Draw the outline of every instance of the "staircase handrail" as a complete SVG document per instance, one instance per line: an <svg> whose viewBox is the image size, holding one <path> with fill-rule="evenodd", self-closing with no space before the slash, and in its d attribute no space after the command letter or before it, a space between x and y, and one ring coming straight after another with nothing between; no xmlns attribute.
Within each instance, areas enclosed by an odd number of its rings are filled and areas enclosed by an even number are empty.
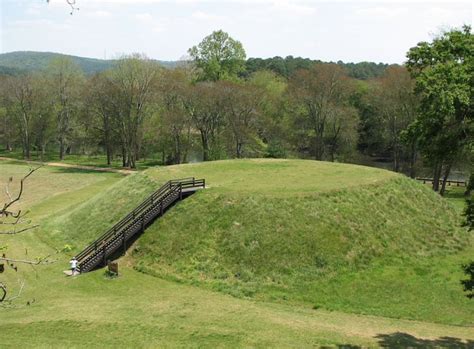
<svg viewBox="0 0 474 349"><path fill-rule="evenodd" d="M131 212L89 245L89 246L76 256L76 258L81 264L81 260L88 256L91 252L96 250L98 246L111 237L123 233L122 229L139 217L143 210L155 204L159 204L173 189L178 188L183 189L195 187L197 185L205 186L204 180L197 180L193 177L189 177L187 178L177 179L168 181L152 194Z"/></svg>

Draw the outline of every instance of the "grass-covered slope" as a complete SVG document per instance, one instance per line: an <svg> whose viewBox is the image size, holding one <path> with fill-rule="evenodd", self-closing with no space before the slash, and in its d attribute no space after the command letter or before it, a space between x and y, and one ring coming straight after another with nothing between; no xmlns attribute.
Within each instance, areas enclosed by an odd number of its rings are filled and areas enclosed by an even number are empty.
<svg viewBox="0 0 474 349"><path fill-rule="evenodd" d="M472 240L466 230L459 228L459 216L445 200L420 183L388 171L359 166L295 160L237 160L155 168L123 179L92 197L67 208L45 219L41 228L42 239L58 250L69 244L75 254L113 225L168 179L192 176L206 179L208 187L175 206L147 230L132 249L133 262L138 270L163 278L195 284L237 296L269 300L302 303L312 307L458 324L473 323L473 306L463 295L459 282L462 277L460 266L473 253Z"/></svg>
<svg viewBox="0 0 474 349"><path fill-rule="evenodd" d="M44 238L48 243L56 248L61 248L68 244L73 251L78 252L105 232L137 206L147 197L159 187L158 183L146 175L141 173L137 173L124 178L106 189L98 192L95 196L76 205L69 207L58 214L50 217L43 222L42 230L45 231Z"/></svg>
<svg viewBox="0 0 474 349"><path fill-rule="evenodd" d="M402 251L394 258L373 257L370 263L361 262L356 267L335 267L328 272L320 267L321 273L316 275L296 266L294 276L277 270L273 275L281 275L279 282L263 278L264 273L257 272L244 282L241 277L213 279L208 271L194 271L200 261L190 265L189 272L175 272L184 253L176 253L176 262L165 263L157 252L136 255L150 274L164 275L168 279L179 279L238 295L247 295L277 301L267 302L231 297L204 289L146 275L130 268L134 260L128 257L120 261L120 276L114 280L106 278L102 269L73 278L66 277L63 273L73 252L62 253L55 250L69 243L80 249L118 219L159 185L162 180L195 173L206 177L213 188L200 192L174 207L165 216L165 220L178 213L183 221L191 211L184 211L182 206L192 204L204 207L218 197L235 204L251 196L263 206L263 198L293 200L298 196L303 200L318 193L323 196L330 195L324 187L332 180L315 183L311 194L294 187L293 193L286 197L283 189L269 195L262 191L257 195L244 193L245 184L237 185L231 174L239 168L248 167L240 175L260 173L260 184L275 175L284 189L294 177L301 181L311 173L315 176L326 168L328 176L335 169L347 170L348 176L339 175L339 184L350 192L361 183L378 186L397 176L387 172L357 167L310 162L285 162L286 166L261 167L259 162L238 161L158 169L126 178L116 174L44 166L27 181L22 208L31 209L30 219L41 227L37 230L17 235L0 235L0 245L7 248L1 251L11 257L26 259L48 256L53 263L40 266L18 265L18 272L8 267L0 276L1 281L7 283L12 296L19 290L18 279L26 281L22 295L9 307L1 308L0 327L2 348L35 347L47 348L212 347L298 348L313 347L471 347L473 342L472 327L435 324L429 321L472 324L473 303L462 294L459 281L461 277L459 265L472 257L472 246L456 252L452 248L447 255L435 250L434 257L404 257ZM29 168L23 164L0 162L0 183L6 183L9 177L21 178ZM220 221L220 210L201 213L206 219L194 217L194 229L202 237L206 231L216 231L213 221L202 227L212 214L216 222ZM346 311L418 318L423 322L352 314ZM140 245L154 236L159 225L155 224L139 241ZM217 245L207 248L208 260L214 260L218 250ZM175 234L174 249L189 243ZM328 311L320 307L345 311ZM302 188L312 183L307 179ZM164 227L172 232L168 222ZM434 206L444 205L443 200ZM248 224L241 228L248 231Z"/></svg>
<svg viewBox="0 0 474 349"><path fill-rule="evenodd" d="M474 338L470 327L360 315L312 308L316 304L333 309L340 302L341 308L361 312L349 301L354 300L360 305L365 304L364 312L375 314L378 307L387 306L389 315L400 313L400 309L410 309L418 318L433 319L425 312L438 305L442 314L449 305L454 318L460 314L458 322L465 322L472 305L459 291L459 261L466 260L465 250L458 253L424 260L437 263L432 265L412 264L412 260L402 260L397 264L386 264L382 269L372 263L374 272L369 268L361 268L351 274L341 268L324 279L315 279L314 288L302 282L301 287L309 286L308 290L292 291L261 288L261 296L276 299L296 299L296 294L318 296L318 303L304 301L297 305L286 302L263 302L231 297L204 289L149 276L131 269L128 257L120 261L120 277L113 279L106 278L102 269L73 278L66 277L63 273L73 252L60 253L54 249L73 242L74 248L79 249L105 229L108 221L112 222L159 185L152 177L166 178L175 176L161 169L125 178L116 174L45 166L27 181L23 207L31 210L29 217L40 229L17 235L0 235L0 246L6 247L2 252L13 258L26 259L48 256L53 263L39 266L18 265L18 272L8 266L0 276L0 281L7 283L11 295L16 295L20 287L18 279L26 281L22 294L11 306L1 307L0 328L2 348L36 347L46 348L77 348L224 347L252 347L256 348L281 347L429 347L470 347ZM245 162L207 164L200 168L215 185L226 176L219 175L219 168L246 165L250 172L267 172L264 167L249 165ZM0 162L0 188L11 176L19 180L28 170L27 165ZM221 195L228 201L230 197L215 186L177 205L167 215L171 215L190 200L204 200L208 194ZM332 164L294 163L300 173L323 166L330 170ZM228 285L227 291L239 293L239 286L223 280L221 284L188 279L200 285ZM392 291L397 288L398 298L407 304L399 304L395 298L387 298L387 286ZM237 195L243 187L234 185L232 200L245 199L247 195ZM378 181L391 173L379 172ZM379 288L379 280L392 281ZM427 282L422 288L412 281ZM253 285L249 282L244 282L248 290ZM421 276L430 272L434 278ZM456 322L444 317L443 322ZM181 167L170 167L174 172ZM430 301L434 306L425 306Z"/></svg>
<svg viewBox="0 0 474 349"><path fill-rule="evenodd" d="M151 227L135 246L134 253L138 269L162 277L194 283L239 296L288 301L308 302L316 307L454 323L472 323L472 307L463 297L459 284L459 255L467 257L473 246L466 231L458 227L459 217L446 201L419 183L390 172L365 167L308 161L242 160L178 166L149 170L146 174L159 180L190 176L205 177L209 187L181 203Z"/></svg>

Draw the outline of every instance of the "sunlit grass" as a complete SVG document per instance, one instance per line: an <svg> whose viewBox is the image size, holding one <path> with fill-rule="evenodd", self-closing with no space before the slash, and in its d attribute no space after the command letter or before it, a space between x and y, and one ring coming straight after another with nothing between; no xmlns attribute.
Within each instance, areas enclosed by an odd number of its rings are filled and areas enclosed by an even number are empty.
<svg viewBox="0 0 474 349"><path fill-rule="evenodd" d="M124 178L116 174L43 168L29 181L23 207L31 208L31 219L42 224L39 230L14 237L0 236L0 245L7 245L6 255L21 258L32 258L49 255L56 263L36 267L20 266L18 273L9 268L0 277L16 292L18 278L26 278L26 287L22 296L11 309L0 308L1 347L266 347L306 347L356 345L373 348L381 344L376 336L401 332L424 338L450 337L472 339L472 329L431 323L472 323L472 304L463 295L457 282L461 275L457 265L472 253L472 246L458 239L463 234L450 228L458 218L449 204L418 184L383 171L371 173L365 181L364 168L346 168L352 174L323 182L304 178L313 173L317 179L318 163L308 162L294 163L299 175L290 175L291 170L259 169L260 163L247 160L241 164L229 162L205 164L199 171L184 169L177 173L156 169ZM119 261L120 277L112 280L105 278L102 270L72 278L63 275L70 257L126 213L166 179L190 175L206 177L210 187L179 203L143 235L133 258L129 255ZM27 170L27 166L1 162L0 177L19 176ZM255 180L251 189L231 181L232 167L241 168L247 182ZM344 165L321 164L320 171L327 174L344 170ZM351 314L346 312L419 319L423 322ZM275 189L268 188L266 178L279 178ZM133 269L138 265L144 271L161 277L148 276ZM65 244L72 245L72 252L60 252ZM336 190L337 182L344 190ZM291 186L296 177L299 184Z"/></svg>

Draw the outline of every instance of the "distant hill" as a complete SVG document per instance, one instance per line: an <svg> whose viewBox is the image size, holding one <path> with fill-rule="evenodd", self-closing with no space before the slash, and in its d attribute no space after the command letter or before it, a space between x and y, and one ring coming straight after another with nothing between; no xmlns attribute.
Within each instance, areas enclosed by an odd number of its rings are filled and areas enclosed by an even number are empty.
<svg viewBox="0 0 474 349"><path fill-rule="evenodd" d="M111 68L116 60L107 60L74 56L48 52L20 51L7 53L0 54L0 75L15 75L23 72L44 70L50 63L54 59L60 57L68 57L80 66L84 73L88 75L94 74ZM282 76L287 77L291 76L296 70L307 68L315 63L320 63L323 61L297 57L289 56L284 58L280 57L266 58L249 58L246 62L246 71L242 76L248 76L254 72L260 70L270 70ZM354 78L364 80L381 76L389 65L382 63L365 62L355 63L346 63L339 61L336 63L345 67L349 75ZM165 61L155 60L166 68L174 68L178 63L178 61Z"/></svg>
<svg viewBox="0 0 474 349"><path fill-rule="evenodd" d="M60 57L67 57L71 59L80 66L84 73L88 75L97 73L108 69L112 67L115 61L116 60L107 60L74 56L48 52L20 51L12 52L0 54L0 74L7 75L13 75L27 71L40 71L45 69L53 59ZM166 67L172 67L176 65L176 62L162 61L156 61Z"/></svg>
<svg viewBox="0 0 474 349"><path fill-rule="evenodd" d="M312 65L316 63L324 63L319 60L314 60L307 58L288 56L284 58L277 56L276 57L263 59L261 58L249 58L246 63L246 70L245 75L249 75L258 70L270 70L282 76L289 77L298 69L307 69ZM348 75L356 79L365 80L382 76L389 65L384 63L365 62L353 63L345 63L339 60L337 64L343 67L347 70Z"/></svg>

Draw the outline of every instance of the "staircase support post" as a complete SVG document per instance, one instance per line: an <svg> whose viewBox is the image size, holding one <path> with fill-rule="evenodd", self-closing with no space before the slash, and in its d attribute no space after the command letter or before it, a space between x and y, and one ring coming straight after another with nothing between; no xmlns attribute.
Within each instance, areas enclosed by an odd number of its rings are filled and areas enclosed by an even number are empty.
<svg viewBox="0 0 474 349"><path fill-rule="evenodd" d="M107 265L106 256L106 250L105 246L102 247L103 251L103 263L105 267Z"/></svg>
<svg viewBox="0 0 474 349"><path fill-rule="evenodd" d="M125 234L122 235L122 239L123 255L127 254L126 253L126 243Z"/></svg>

